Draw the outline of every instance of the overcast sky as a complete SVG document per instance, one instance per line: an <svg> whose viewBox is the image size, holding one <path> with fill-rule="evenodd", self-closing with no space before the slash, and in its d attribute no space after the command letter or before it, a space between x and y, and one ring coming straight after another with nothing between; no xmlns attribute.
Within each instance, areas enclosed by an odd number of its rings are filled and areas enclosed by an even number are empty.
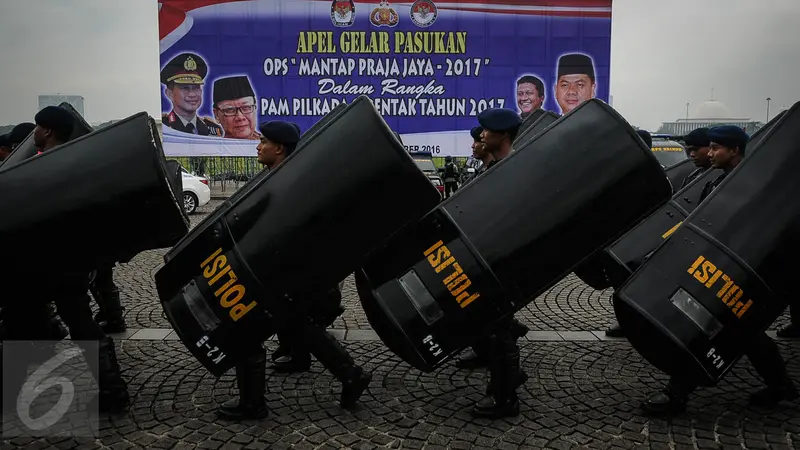
<svg viewBox="0 0 800 450"><path fill-rule="evenodd" d="M733 115L762 120L766 118L766 98L771 96L771 115L800 99L800 82L797 75L800 64L800 0L614 0L611 83L614 106L633 124L653 130L663 121L685 117L686 102L691 102L690 111L710 97L712 87L716 99L726 104ZM53 93L84 95L87 121L94 122L123 118L144 109L156 118L160 113L157 0L0 0L0 59L2 66L0 89L0 125L30 120L38 108L38 94Z"/></svg>

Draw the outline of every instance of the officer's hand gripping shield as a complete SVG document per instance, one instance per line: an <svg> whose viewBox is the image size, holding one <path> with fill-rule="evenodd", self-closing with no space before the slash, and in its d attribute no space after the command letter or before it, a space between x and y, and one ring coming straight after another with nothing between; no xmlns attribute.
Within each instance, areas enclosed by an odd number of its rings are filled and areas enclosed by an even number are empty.
<svg viewBox="0 0 800 450"><path fill-rule="evenodd" d="M418 221L404 228L373 253L355 276L361 301L370 323L386 345L409 364L425 372L437 369L445 360L488 332L500 320L513 314L570 272L583 258L608 244L618 231L636 222L670 198L671 189L660 164L623 119L604 103L593 99L573 110Z"/></svg>
<svg viewBox="0 0 800 450"><path fill-rule="evenodd" d="M710 169L676 192L669 201L651 215L629 230L602 252L598 252L576 269L575 274L584 282L594 289L619 288L653 251L679 227L684 219L698 207L702 190L707 183L722 174L722 170ZM752 135L749 139L745 159L760 149L759 143L766 134L780 119L782 113ZM680 186L684 177L679 179L671 172L677 165L665 170L674 187Z"/></svg>
<svg viewBox="0 0 800 450"><path fill-rule="evenodd" d="M95 131L0 171L0 217L0 235L4 238L0 252L5 260L14 262L9 270L3 271L0 279L35 270L43 273L86 273L110 261L124 261L142 251L173 246L188 231L189 223L178 200L173 193L157 129L146 113L140 113L99 130Z"/></svg>
<svg viewBox="0 0 800 450"><path fill-rule="evenodd" d="M363 261L368 252L405 224L421 217L438 204L441 196L413 161L366 97L361 97L345 108L334 111L322 123L305 134L300 146L278 168L257 175L191 231L165 258L166 264L155 276L158 293L167 316L180 338L198 360L214 375L219 376L294 317L314 307L305 301L311 292L326 292L354 271Z"/></svg>
<svg viewBox="0 0 800 450"><path fill-rule="evenodd" d="M34 144L33 133L32 131L14 150L5 160L0 162L0 170L6 169L36 155L38 150ZM70 112L74 118L73 131L68 140L71 141L94 131L93 129L77 111L68 102L63 102L57 106Z"/></svg>
<svg viewBox="0 0 800 450"><path fill-rule="evenodd" d="M631 344L644 358L666 373L705 385L715 384L745 352L754 335L767 329L784 310L788 297L795 296L796 260L800 235L800 205L797 201L800 190L796 169L800 163L800 104L796 104L762 137L760 142L726 179L684 220L682 224L628 280L614 296L614 306L617 317Z"/></svg>

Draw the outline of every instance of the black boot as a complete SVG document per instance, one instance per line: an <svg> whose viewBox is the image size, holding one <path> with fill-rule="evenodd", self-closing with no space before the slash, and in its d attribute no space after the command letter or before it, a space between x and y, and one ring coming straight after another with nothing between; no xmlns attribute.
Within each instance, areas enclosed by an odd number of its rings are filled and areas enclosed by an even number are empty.
<svg viewBox="0 0 800 450"><path fill-rule="evenodd" d="M622 337L626 336L624 331L619 324L620 323L615 323L614 325L605 331L606 336L613 337Z"/></svg>
<svg viewBox="0 0 800 450"><path fill-rule="evenodd" d="M493 343L492 347L490 368L490 382L487 388L487 395L477 403L472 412L473 416L493 419L517 416L519 412L519 402L516 390L527 380L527 376L522 370L520 365L519 350L516 340L510 330L499 330L492 339Z"/></svg>
<svg viewBox="0 0 800 450"><path fill-rule="evenodd" d="M480 355L473 349L475 348L470 348L466 353L458 358L455 364L457 368L464 369L472 369L489 366L489 359L484 355Z"/></svg>
<svg viewBox="0 0 800 450"><path fill-rule="evenodd" d="M239 393L239 398L224 402L218 409L218 414L221 418L233 421L238 421L252 419L261 419L270 415L266 403L265 396L266 354L262 348L259 353L246 359L241 363L236 365L236 376Z"/></svg>
<svg viewBox="0 0 800 450"><path fill-rule="evenodd" d="M124 309L121 304L119 291L115 286L108 290L94 290L92 291L98 305L99 310L94 319L98 323L105 333L120 333L126 331L127 328L123 313Z"/></svg>
<svg viewBox="0 0 800 450"><path fill-rule="evenodd" d="M365 372L361 367L357 366L349 354L334 337L324 329L314 325L308 324L303 329L304 341L307 347L320 363L336 377L342 384L340 404L343 408L351 408L355 406L363 392L367 389L372 378L371 373Z"/></svg>
<svg viewBox="0 0 800 450"><path fill-rule="evenodd" d="M695 386L681 382L671 377L668 386L661 391L650 394L641 405L645 413L653 415L671 415L681 413L685 411L688 397L694 390Z"/></svg>
<svg viewBox="0 0 800 450"><path fill-rule="evenodd" d="M776 335L781 338L800 338L800 326L793 323L791 323L783 327L776 332Z"/></svg>
<svg viewBox="0 0 800 450"><path fill-rule="evenodd" d="M99 342L99 363L96 374L99 388L99 410L102 412L115 412L124 410L129 405L129 396L127 385L121 376L121 370L118 363L113 340L109 337L102 337Z"/></svg>

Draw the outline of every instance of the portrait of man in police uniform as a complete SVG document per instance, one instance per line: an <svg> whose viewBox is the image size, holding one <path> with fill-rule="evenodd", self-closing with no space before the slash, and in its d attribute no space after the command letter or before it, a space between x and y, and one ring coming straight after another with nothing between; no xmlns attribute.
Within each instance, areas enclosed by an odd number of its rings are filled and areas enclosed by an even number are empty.
<svg viewBox="0 0 800 450"><path fill-rule="evenodd" d="M554 88L556 100L561 110L562 114L566 114L585 101L595 97L596 89L595 70L591 59L588 55L574 53L576 54L564 54L559 58L557 76L557 80Z"/></svg>
<svg viewBox="0 0 800 450"><path fill-rule="evenodd" d="M191 53L182 53L171 60L161 71L161 81L166 87L164 92L172 105L172 110L168 113L162 115L162 124L173 129L187 133L205 136L223 136L222 127L210 117L198 117L197 112L203 102L203 87L208 68L204 60L198 55Z"/></svg>
<svg viewBox="0 0 800 450"><path fill-rule="evenodd" d="M224 131L224 137L235 139L260 140L261 136L257 129L257 109L256 96L247 76L235 76L217 79L213 86L213 109L216 119L221 125Z"/></svg>

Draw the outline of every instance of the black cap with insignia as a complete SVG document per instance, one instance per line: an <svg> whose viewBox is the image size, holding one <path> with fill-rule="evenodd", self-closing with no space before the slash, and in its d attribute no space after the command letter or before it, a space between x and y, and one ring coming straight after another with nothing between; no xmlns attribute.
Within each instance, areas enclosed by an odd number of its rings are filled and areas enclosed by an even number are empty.
<svg viewBox="0 0 800 450"><path fill-rule="evenodd" d="M20 144L35 129L36 125L32 123L25 122L20 124L16 125L8 135L8 138L11 144Z"/></svg>
<svg viewBox="0 0 800 450"><path fill-rule="evenodd" d="M171 83L195 85L202 85L207 74L208 70L206 62L198 55L191 53L182 53L170 60L161 71L161 82L166 85Z"/></svg>
<svg viewBox="0 0 800 450"><path fill-rule="evenodd" d="M595 79L595 73L592 61L589 56L582 54L566 54L559 57L558 68L558 72L557 77L576 74L586 74L594 83Z"/></svg>
<svg viewBox="0 0 800 450"><path fill-rule="evenodd" d="M36 125L55 131L56 136L61 140L65 140L71 135L75 123L75 119L71 113L66 109L55 106L47 106L38 112L34 118Z"/></svg>
<svg viewBox="0 0 800 450"><path fill-rule="evenodd" d="M213 101L214 105L222 101L230 100L234 100L246 97L255 97L255 94L247 76L236 76L234 77L220 78L215 81L213 87Z"/></svg>
<svg viewBox="0 0 800 450"><path fill-rule="evenodd" d="M479 113L478 118L479 123L484 129L498 132L509 131L518 129L522 122L521 117L513 110L505 108L490 108Z"/></svg>

